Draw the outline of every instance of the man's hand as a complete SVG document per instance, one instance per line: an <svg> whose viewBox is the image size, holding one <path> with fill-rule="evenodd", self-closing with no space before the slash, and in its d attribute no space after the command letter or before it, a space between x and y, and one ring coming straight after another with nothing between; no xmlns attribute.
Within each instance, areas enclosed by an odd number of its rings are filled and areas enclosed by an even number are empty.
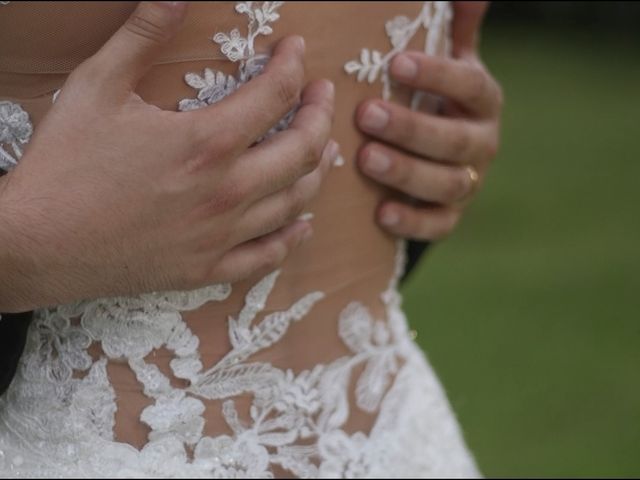
<svg viewBox="0 0 640 480"><path fill-rule="evenodd" d="M319 186L337 154L337 144L328 141L332 121L334 92L331 82L317 81L303 89L303 39L290 36L279 43L264 73L215 105L189 112L167 112L146 103L133 91L158 54L178 30L185 15L185 2L141 2L126 24L95 54L71 73L57 101L40 124L20 163L0 184L0 311L12 312L87 298L199 287L211 283L232 281L276 268L292 249L312 234L309 222L295 221ZM290 128L255 146L255 142L297 104L301 95L301 105Z"/></svg>
<svg viewBox="0 0 640 480"><path fill-rule="evenodd" d="M444 99L444 112L439 115L417 112L396 104L379 100L368 100L359 107L357 114L358 126L366 133L378 140L367 143L359 153L358 164L365 175L411 197L411 201L385 200L376 214L381 227L398 236L419 240L434 240L444 237L452 231L460 219L463 207L482 181L489 164L498 150L502 94L500 87L484 66L477 54L478 31L488 2L454 2L453 58L435 57L412 51L397 55L392 62L390 72L394 79L415 89L439 95Z"/></svg>

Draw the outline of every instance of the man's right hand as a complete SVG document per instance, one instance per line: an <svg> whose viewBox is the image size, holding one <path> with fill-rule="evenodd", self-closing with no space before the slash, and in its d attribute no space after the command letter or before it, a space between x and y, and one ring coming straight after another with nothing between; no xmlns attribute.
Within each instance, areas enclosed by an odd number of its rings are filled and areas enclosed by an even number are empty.
<svg viewBox="0 0 640 480"><path fill-rule="evenodd" d="M0 311L13 312L83 299L164 290L189 289L219 282L231 282L276 268L294 247L312 234L309 223L295 220L318 189L337 152L336 142L328 141L332 122L334 92L330 81L316 81L303 88L303 39L290 36L279 43L263 73L217 104L189 112L167 112L146 103L133 91L158 54L180 28L187 6L179 2L142 2L130 18L96 54L84 62L69 77L53 107L40 124L18 166L0 182ZM297 104L301 94L301 106L290 128L255 146L255 142Z"/></svg>

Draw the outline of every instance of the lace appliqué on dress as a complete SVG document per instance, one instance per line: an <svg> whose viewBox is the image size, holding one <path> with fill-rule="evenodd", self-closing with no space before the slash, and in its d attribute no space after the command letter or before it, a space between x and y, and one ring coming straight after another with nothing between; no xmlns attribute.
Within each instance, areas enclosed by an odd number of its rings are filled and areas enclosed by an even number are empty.
<svg viewBox="0 0 640 480"><path fill-rule="evenodd" d="M440 386L409 334L396 285L404 268L404 245L399 241L395 272L381 298L386 306L386 319L374 318L365 305L354 300L340 313L337 332L351 354L300 372L253 360L254 356L282 340L293 323L303 321L325 294L311 291L284 310L262 315L280 272L268 274L247 292L242 310L227 319L230 352L207 370L200 359L199 340L180 315L211 301L225 301L232 289L224 283L189 292L170 292L88 301L36 312L19 372L5 395L0 398L0 476L57 476L271 478L275 466L300 477L474 476L478 472L467 453ZM236 77L205 68L203 75L187 74L186 82L198 90L197 98L180 101L181 111L215 103L260 72L267 56L256 56L253 43L257 36L270 34L282 2L239 2L235 10L248 19L248 34L244 38L237 29L212 37L229 60L240 63ZM150 427L148 443L140 450L114 440L116 394L106 372L109 361L126 362L152 403L143 410L139 420ZM204 435L205 400L220 400L222 416L231 433L214 437ZM344 432L352 407L378 416L370 432ZM10 140L28 139L32 130L27 118L16 109L6 109L13 120ZM161 347L173 354L169 367L174 377L187 381L181 389L148 358ZM96 360L86 351L92 342L99 342L104 355ZM236 402L240 395L252 401L247 411L239 408ZM355 385L355 405L350 405L351 385ZM286 117L279 128L287 126Z"/></svg>
<svg viewBox="0 0 640 480"><path fill-rule="evenodd" d="M185 76L185 82L198 91L197 97L193 99L182 99L177 106L180 111L188 111L216 103L261 73L269 59L267 54L257 54L255 50L255 42L258 37L270 35L273 31L270 24L276 22L280 17L278 10L285 2L279 1L255 2L236 2L235 11L247 17L248 24L246 37L241 34L239 29L235 28L229 33L218 32L213 36L212 41L219 45L222 53L230 61L238 64L238 71L236 76L230 75L206 67L201 75L188 72ZM297 108L293 108L259 141L279 131L286 129L293 119Z"/></svg>
<svg viewBox="0 0 640 480"><path fill-rule="evenodd" d="M391 96L391 81L388 70L392 58L398 53L405 50L409 42L421 28L426 31L425 46L425 52L431 55L435 54L437 46L441 39L448 43L448 25L452 17L450 2L446 1L437 1L433 2L425 2L418 16L412 20L402 14L386 22L385 29L392 47L387 53L363 48L361 51L359 60L351 60L344 65L345 71L349 74L355 74L358 82L366 81L371 84L380 79L383 85L382 98L388 100Z"/></svg>
<svg viewBox="0 0 640 480"><path fill-rule="evenodd" d="M21 106L15 103L3 100L0 104L0 170L9 171L15 167L22 156L24 147L29 141L33 132L33 128L27 112L23 110Z"/></svg>

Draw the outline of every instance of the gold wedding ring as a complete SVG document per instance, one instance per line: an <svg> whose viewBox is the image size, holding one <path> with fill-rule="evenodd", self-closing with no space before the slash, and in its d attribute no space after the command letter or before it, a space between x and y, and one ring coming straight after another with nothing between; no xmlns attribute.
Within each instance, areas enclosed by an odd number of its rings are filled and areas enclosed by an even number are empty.
<svg viewBox="0 0 640 480"><path fill-rule="evenodd" d="M470 193L472 193L476 188L479 181L479 176L478 172L475 167L469 165L465 168L471 182L472 186Z"/></svg>
<svg viewBox="0 0 640 480"><path fill-rule="evenodd" d="M464 197L460 199L457 203L465 205L470 198L475 192L478 186L479 182L479 174L477 170L474 166L468 165L464 168L469 178L471 185L471 187L467 193Z"/></svg>

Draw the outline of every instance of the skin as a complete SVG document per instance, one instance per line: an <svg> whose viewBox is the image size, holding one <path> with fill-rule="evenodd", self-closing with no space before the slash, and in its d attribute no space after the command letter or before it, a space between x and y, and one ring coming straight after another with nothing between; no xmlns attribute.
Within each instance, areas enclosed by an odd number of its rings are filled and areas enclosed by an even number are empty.
<svg viewBox="0 0 640 480"><path fill-rule="evenodd" d="M309 223L295 220L318 187L337 153L336 144L328 139L333 109L333 87L326 81L312 83L302 91L302 106L291 128L254 148L250 146L295 104L303 88L302 39L283 39L264 74L224 101L204 109L185 113L164 112L144 103L133 91L159 51L179 28L185 12L184 2L144 2L114 37L71 75L55 105L40 126L18 168L0 180L0 245L12 245L11 251L0 251L0 311L14 312L91 297L132 294L154 290L188 289L220 281L234 281L276 268L293 249L312 234ZM358 163L365 175L411 197L413 201L384 200L376 214L381 227L398 236L430 241L450 234L497 152L502 92L477 55L477 34L487 2L454 2L453 59L431 58L417 51L398 55L390 65L393 78L414 88L438 94L446 99L443 115L435 116L374 99L361 104L356 116L359 127L373 138L359 152ZM371 116L375 106L386 115L386 124ZM157 145L157 138L173 138L172 145ZM265 108L248 108L257 102Z"/></svg>
<svg viewBox="0 0 640 480"><path fill-rule="evenodd" d="M141 2L134 14L104 46L70 75L59 97L40 125L18 167L0 180L0 285L0 311L11 313L83 299L164 290L190 289L218 282L231 282L276 268L293 249L312 234L308 222L295 220L316 192L337 154L337 146L329 138L333 113L333 85L326 80L303 85L303 39L290 36L279 43L264 73L218 104L190 112L167 112L145 103L133 90L160 51L179 29L186 13L184 2ZM300 100L302 105L290 128L255 146L255 142Z"/></svg>
<svg viewBox="0 0 640 480"><path fill-rule="evenodd" d="M443 112L437 115L411 110L403 106L377 99L367 100L360 105L356 113L356 120L360 129L372 138L359 152L358 165L363 173L373 180L409 197L406 201L397 200L398 194L382 201L375 217L383 229L396 236L426 241L441 239L451 233L459 222L465 207L485 177L490 162L497 155L503 96L500 86L487 70L478 55L478 33L488 2L454 2L453 49L452 58L432 57L416 50L397 55L391 64L390 73L395 80L415 89L436 94L444 98Z"/></svg>

